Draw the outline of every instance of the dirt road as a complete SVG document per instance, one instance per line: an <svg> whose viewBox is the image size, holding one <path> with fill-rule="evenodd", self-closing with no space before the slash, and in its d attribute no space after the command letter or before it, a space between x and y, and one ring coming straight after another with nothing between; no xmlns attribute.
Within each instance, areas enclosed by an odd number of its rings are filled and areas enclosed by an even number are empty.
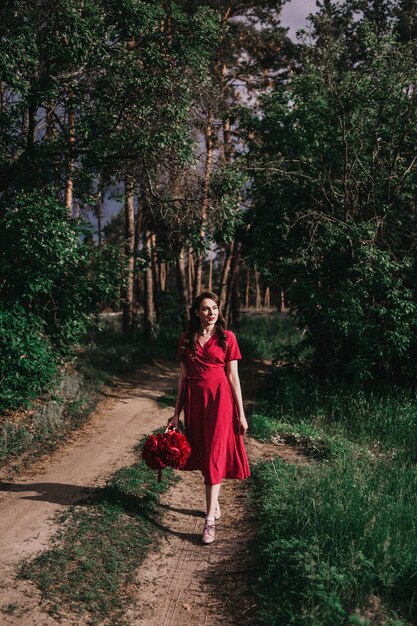
<svg viewBox="0 0 417 626"><path fill-rule="evenodd" d="M115 381L114 388L108 390L106 399L92 417L88 424L74 435L72 441L44 461L42 466L12 482L4 471L0 476L0 551L2 555L0 569L0 623L27 626L66 624L82 624L79 618L68 616L57 621L47 613L39 592L32 583L16 579L16 573L21 560L33 557L47 548L52 534L58 529L54 514L85 497L90 491L104 483L110 474L134 460L133 447L140 438L165 422L173 410L160 408L155 400L176 385L177 371L174 364L155 364L139 371L128 381ZM182 472L182 479L165 496L163 502L166 512L162 522L165 538L160 550L150 554L137 574L137 581L125 592L130 601L125 615L127 624L149 626L252 623L254 604L247 587L246 571L251 559L249 542L253 532L253 519L246 495L246 484L239 481L225 481L221 497L223 515L217 526L217 540L212 546L201 546L200 535L204 519L203 484L198 472ZM248 402L266 369L263 365L247 364L242 371L243 386ZM248 438L249 457L277 456L276 446L264 446ZM297 462L297 455L290 449L282 448L280 453Z"/></svg>
<svg viewBox="0 0 417 626"><path fill-rule="evenodd" d="M74 434L72 441L46 459L32 471L12 482L4 470L0 475L0 623L17 625L58 624L55 620L43 612L40 594L33 584L15 579L19 564L22 560L36 555L48 547L51 535L57 530L54 514L85 497L91 490L105 483L107 477L121 467L128 465L134 461L133 447L140 438L160 426L162 421L171 413L170 409L161 409L156 402L156 398L175 386L177 374L173 366L154 365L141 370L128 382L115 380L113 389L107 389L107 397L86 426ZM75 618L67 623L79 624Z"/></svg>

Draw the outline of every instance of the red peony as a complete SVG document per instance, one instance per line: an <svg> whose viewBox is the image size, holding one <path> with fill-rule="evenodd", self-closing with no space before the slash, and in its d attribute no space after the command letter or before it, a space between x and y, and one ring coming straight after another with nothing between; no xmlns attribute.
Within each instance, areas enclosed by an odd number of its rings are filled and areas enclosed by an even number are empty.
<svg viewBox="0 0 417 626"><path fill-rule="evenodd" d="M158 470L158 482L160 479L160 474L161 470L168 466L178 469L183 468L191 452L191 448L185 436L181 433L173 429L171 429L162 434L150 435L145 441L142 451L142 457L146 464L152 469Z"/></svg>

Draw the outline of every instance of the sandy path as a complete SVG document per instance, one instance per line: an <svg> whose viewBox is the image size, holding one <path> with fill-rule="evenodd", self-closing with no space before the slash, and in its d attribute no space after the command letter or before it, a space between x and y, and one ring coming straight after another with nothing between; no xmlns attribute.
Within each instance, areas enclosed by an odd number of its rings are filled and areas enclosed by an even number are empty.
<svg viewBox="0 0 417 626"><path fill-rule="evenodd" d="M5 471L0 474L0 623L18 625L55 624L59 623L42 611L40 593L32 583L15 579L18 566L22 559L33 557L47 548L51 536L57 529L54 514L84 497L96 487L104 484L107 477L118 469L133 462L134 458L133 447L141 437L160 426L171 413L170 409L160 409L155 400L167 390L175 387L177 372L170 366L156 365L139 370L129 381L115 381L114 388L107 390L107 398L100 406L87 425L77 432L65 447L42 461L42 465L11 482ZM70 620L66 623L79 624L79 619Z"/></svg>
<svg viewBox="0 0 417 626"><path fill-rule="evenodd" d="M151 553L137 572L136 585L126 591L131 605L125 615L126 622L134 626L216 626L220 624L247 626L255 624L257 603L250 590L248 572L256 555L251 544L255 531L254 511L247 497L247 485L240 481L224 481L221 494L222 517L216 524L216 541L209 546L203 546L200 540L204 518L204 504L202 479L197 472L182 472L183 479L161 498L165 511L161 526L165 536L160 550ZM291 447L284 445L262 444L248 437L246 445L250 461L282 457L289 462L306 463L306 459Z"/></svg>
<svg viewBox="0 0 417 626"><path fill-rule="evenodd" d="M137 573L135 584L126 591L130 606L125 615L126 622L133 626L186 626L217 625L221 624L245 626L256 623L256 600L250 593L248 571L256 558L251 542L256 529L253 505L248 498L247 481L223 481L220 498L222 517L216 524L216 541L208 546L201 545L201 534L204 521L204 488L200 472L181 472L181 481L173 486L161 499L165 512L161 525L165 535L160 550L150 553ZM305 457L290 445L263 444L247 436L246 446L250 462L279 457L290 463L308 463ZM241 369L242 387L244 391L246 409L250 408L258 388L269 368L260 363L244 363Z"/></svg>
<svg viewBox="0 0 417 626"><path fill-rule="evenodd" d="M0 477L0 623L26 626L79 625L86 623L78 617L60 615L58 622L46 612L39 590L30 582L16 579L16 572L22 559L31 558L48 548L51 535L57 531L55 513L87 496L90 491L104 483L107 477L119 468L128 465L134 460L133 447L141 437L164 423L173 409L161 409L156 402L157 397L176 386L177 374L174 364L156 365L139 370L130 380L115 381L113 388L87 425L75 434L71 442L43 461L44 465L12 482L4 472ZM180 481L163 496L164 515L160 525L165 535L160 549L151 553L137 573L136 581L126 591L126 624L146 626L199 626L203 624L252 624L256 604L248 590L247 571L256 555L252 554L250 542L254 532L253 515L247 500L247 482L225 481L221 493L222 519L217 523L216 542L210 546L202 546L200 540L204 516L203 486L200 472L182 472ZM288 446L265 445L248 438L247 445L250 460L275 457L278 453L290 462L303 462L303 458ZM241 372L246 407L250 408L254 395L268 368L262 364L244 363Z"/></svg>

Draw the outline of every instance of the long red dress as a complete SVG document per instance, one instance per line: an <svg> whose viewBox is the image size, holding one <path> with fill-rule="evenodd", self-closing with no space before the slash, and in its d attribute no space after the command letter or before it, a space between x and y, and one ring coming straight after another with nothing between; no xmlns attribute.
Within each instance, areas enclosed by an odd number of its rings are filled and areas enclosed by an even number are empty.
<svg viewBox="0 0 417 626"><path fill-rule="evenodd" d="M239 422L231 387L227 378L225 367L227 362L242 358L235 335L230 331L226 331L227 349L221 347L217 331L202 347L197 341L197 351L194 357L190 348L184 345L187 334L183 333L178 341L177 360L185 362L187 374L183 389L183 403L185 420L185 433L192 449L184 470L201 470L206 485L218 484L225 478L245 479L250 473L242 436L239 432Z"/></svg>

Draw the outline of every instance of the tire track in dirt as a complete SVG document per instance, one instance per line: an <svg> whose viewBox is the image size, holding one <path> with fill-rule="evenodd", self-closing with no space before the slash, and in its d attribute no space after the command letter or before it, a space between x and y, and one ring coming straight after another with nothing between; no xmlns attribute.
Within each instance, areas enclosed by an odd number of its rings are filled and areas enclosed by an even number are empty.
<svg viewBox="0 0 417 626"><path fill-rule="evenodd" d="M107 399L101 403L86 425L74 433L70 441L17 478L4 468L0 473L0 623L27 626L66 624L83 624L79 617L62 618L58 622L44 610L41 594L34 584L16 578L21 560L34 557L48 548L51 536L57 531L56 513L85 498L96 488L105 484L107 477L122 467L131 464L135 458L134 447L140 438L157 428L171 413L171 409L161 409L155 400L176 385L177 371L170 362L167 366L156 364L142 368L127 380L115 380L112 387L106 390Z"/></svg>
<svg viewBox="0 0 417 626"><path fill-rule="evenodd" d="M0 474L0 624L17 626L80 626L91 623L89 618L62 614L56 620L50 615L38 589L30 582L17 579L17 570L22 559L32 558L48 548L51 536L57 532L56 513L85 498L96 488L103 485L110 474L134 461L133 447L141 437L164 424L173 411L169 408L161 409L156 401L159 396L176 387L177 369L173 363L144 367L128 380L115 380L112 388L107 390L107 397L85 426L74 434L71 441L15 480L4 469ZM163 533L162 546L148 555L132 584L126 590L126 623L133 626L196 626L202 624L239 624L243 626L253 624L255 602L249 593L247 572L252 560L250 542L255 531L254 516L247 502L247 483L243 481L224 481L221 494L222 518L216 525L216 542L209 546L203 546L200 539L204 520L204 486L200 472L180 472L180 480L161 498L165 513L159 525ZM290 462L306 462L291 446L266 444L247 438L246 443L250 460L282 456ZM244 363L241 372L246 408L251 406L257 390L268 370L268 366L258 363Z"/></svg>
<svg viewBox="0 0 417 626"><path fill-rule="evenodd" d="M248 498L247 481L227 480L223 482L220 497L222 516L216 524L216 541L209 546L201 545L201 535L204 522L204 487L200 472L181 472L181 481L173 486L161 499L165 512L160 526L165 535L161 547L149 555L137 573L135 582L127 591L126 599L130 606L124 616L127 623L133 626L215 626L222 624L246 626L255 623L256 601L251 594L248 573L256 556L252 552L251 542L256 531L255 515ZM280 457L290 463L307 463L305 457L291 446L270 444L264 444L247 436L246 446L250 462ZM257 388L261 385L268 370L267 365L251 363L243 366L241 375L246 407L252 404Z"/></svg>

